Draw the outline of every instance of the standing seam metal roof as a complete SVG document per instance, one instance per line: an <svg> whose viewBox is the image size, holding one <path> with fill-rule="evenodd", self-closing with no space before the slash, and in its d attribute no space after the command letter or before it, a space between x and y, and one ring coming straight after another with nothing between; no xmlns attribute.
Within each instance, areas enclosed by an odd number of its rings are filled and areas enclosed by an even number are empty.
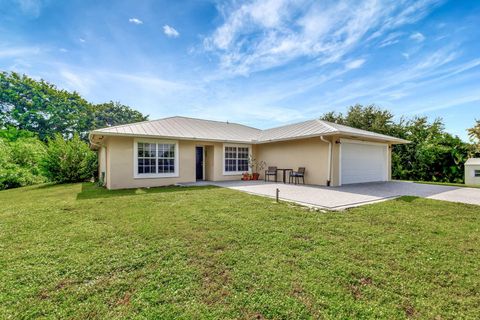
<svg viewBox="0 0 480 320"><path fill-rule="evenodd" d="M302 122L264 130L258 129L235 123L224 122L191 118L177 116L163 119L147 121L99 129L92 131L90 135L99 135L146 136L184 139L207 140L215 140L229 142L258 143L265 143L273 141L289 140L317 136L339 134L364 137L400 143L405 143L409 141L368 131L358 129L317 119Z"/></svg>

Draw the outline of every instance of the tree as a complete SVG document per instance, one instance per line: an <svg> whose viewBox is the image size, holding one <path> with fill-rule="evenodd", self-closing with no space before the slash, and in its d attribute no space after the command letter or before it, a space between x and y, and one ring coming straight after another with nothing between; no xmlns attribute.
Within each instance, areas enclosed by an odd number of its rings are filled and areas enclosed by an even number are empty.
<svg viewBox="0 0 480 320"><path fill-rule="evenodd" d="M71 137L76 133L85 140L89 131L98 128L147 120L147 117L125 105L115 102L93 105L85 100L77 93L59 89L54 85L42 80L35 80L27 76L15 73L0 72L0 130L8 127L35 132L43 142L58 132L65 137Z"/></svg>
<svg viewBox="0 0 480 320"><path fill-rule="evenodd" d="M66 139L61 135L57 133L53 138L48 138L48 143L46 156L42 159L41 167L44 174L50 181L62 183L86 181L94 177L97 167L96 153L90 150L88 144L81 140L79 135L75 134L71 139Z"/></svg>
<svg viewBox="0 0 480 320"><path fill-rule="evenodd" d="M476 123L474 126L474 127L467 129L469 137L476 145L476 152L480 153L480 120L476 120L475 119Z"/></svg>
<svg viewBox="0 0 480 320"><path fill-rule="evenodd" d="M82 98L75 92L71 93L64 90L59 90L53 85L43 80L37 81L25 75L21 76L16 73L10 73L2 72L0 75L0 125L4 128L8 126L12 126L18 129L36 132L42 140L58 132L67 136L72 135L76 132L86 131L85 120L88 116L88 102Z"/></svg>
<svg viewBox="0 0 480 320"><path fill-rule="evenodd" d="M405 138L412 143L401 145L396 145L393 150L392 160L393 168L393 176L399 179L430 181L455 182L462 183L464 178L464 170L463 165L466 160L471 149L470 145L464 142L459 138L444 131L444 126L441 119L437 119L430 123L427 117L416 117L407 121L404 128L405 132Z"/></svg>
<svg viewBox="0 0 480 320"><path fill-rule="evenodd" d="M349 107L346 116L341 113L331 112L325 114L320 118L323 120L345 125L360 129L376 132L378 133L398 136L401 133L397 124L395 124L393 120L394 116L390 111L382 109L374 105L364 106L357 104L357 105ZM399 121L402 123L403 119Z"/></svg>
<svg viewBox="0 0 480 320"><path fill-rule="evenodd" d="M148 119L148 116L145 116L141 113L129 107L118 102L111 101L107 103L97 104L92 106L92 115L91 119L92 123L88 126L92 129L95 129L129 123L144 121Z"/></svg>

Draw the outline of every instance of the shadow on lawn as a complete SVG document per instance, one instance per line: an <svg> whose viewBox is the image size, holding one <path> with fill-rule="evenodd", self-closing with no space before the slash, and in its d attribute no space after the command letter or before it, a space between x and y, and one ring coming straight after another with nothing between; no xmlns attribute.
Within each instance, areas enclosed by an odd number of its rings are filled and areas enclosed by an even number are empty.
<svg viewBox="0 0 480 320"><path fill-rule="evenodd" d="M219 187L213 186L169 186L149 188L124 189L116 190L109 190L103 187L99 187L93 183L83 183L81 192L77 194L77 200L93 199L102 198L108 198L126 196L130 196L147 194L162 193L177 192L195 190L216 189Z"/></svg>
<svg viewBox="0 0 480 320"><path fill-rule="evenodd" d="M402 196L398 198L397 197L397 201L401 201L410 203L415 201L416 200L420 198L416 196Z"/></svg>

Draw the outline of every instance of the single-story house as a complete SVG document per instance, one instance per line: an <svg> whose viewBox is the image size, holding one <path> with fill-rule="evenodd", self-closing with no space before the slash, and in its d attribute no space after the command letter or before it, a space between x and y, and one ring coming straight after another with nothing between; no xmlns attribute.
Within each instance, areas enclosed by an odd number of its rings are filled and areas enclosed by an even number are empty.
<svg viewBox="0 0 480 320"><path fill-rule="evenodd" d="M98 129L90 132L89 137L92 147L99 151L99 174L108 189L150 187L192 182L199 180L219 181L240 179L243 172L249 171L248 161L249 155L271 166L296 169L300 167L306 167L305 180L307 184L336 186L347 184L380 181L387 181L391 179L391 145L409 143L405 140L316 119L264 130L235 123L197 119L180 116Z"/></svg>
<svg viewBox="0 0 480 320"><path fill-rule="evenodd" d="M471 158L466 161L465 166L465 184L468 185L480 185L480 158Z"/></svg>

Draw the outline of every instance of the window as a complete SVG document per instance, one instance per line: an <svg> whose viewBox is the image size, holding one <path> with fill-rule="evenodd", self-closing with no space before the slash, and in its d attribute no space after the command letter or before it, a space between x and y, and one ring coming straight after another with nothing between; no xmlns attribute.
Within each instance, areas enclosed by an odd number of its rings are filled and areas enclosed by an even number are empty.
<svg viewBox="0 0 480 320"><path fill-rule="evenodd" d="M480 170L474 170L474 177L480 177Z"/></svg>
<svg viewBox="0 0 480 320"><path fill-rule="evenodd" d="M148 143L138 143L138 173L143 174L156 173L156 144Z"/></svg>
<svg viewBox="0 0 480 320"><path fill-rule="evenodd" d="M158 144L158 173L174 173L175 171L175 144Z"/></svg>
<svg viewBox="0 0 480 320"><path fill-rule="evenodd" d="M238 171L243 171L241 172L248 171L248 161L249 151L248 147L239 147L237 148L238 152Z"/></svg>
<svg viewBox="0 0 480 320"><path fill-rule="evenodd" d="M230 146L224 146L224 171L227 173L232 173L243 172L248 171L248 165L249 149L248 147Z"/></svg>
<svg viewBox="0 0 480 320"><path fill-rule="evenodd" d="M163 143L145 142L135 142L136 160L136 168L135 177L153 177L172 176L176 174L177 161L177 153L176 149L177 147L176 143L169 143L161 142Z"/></svg>

